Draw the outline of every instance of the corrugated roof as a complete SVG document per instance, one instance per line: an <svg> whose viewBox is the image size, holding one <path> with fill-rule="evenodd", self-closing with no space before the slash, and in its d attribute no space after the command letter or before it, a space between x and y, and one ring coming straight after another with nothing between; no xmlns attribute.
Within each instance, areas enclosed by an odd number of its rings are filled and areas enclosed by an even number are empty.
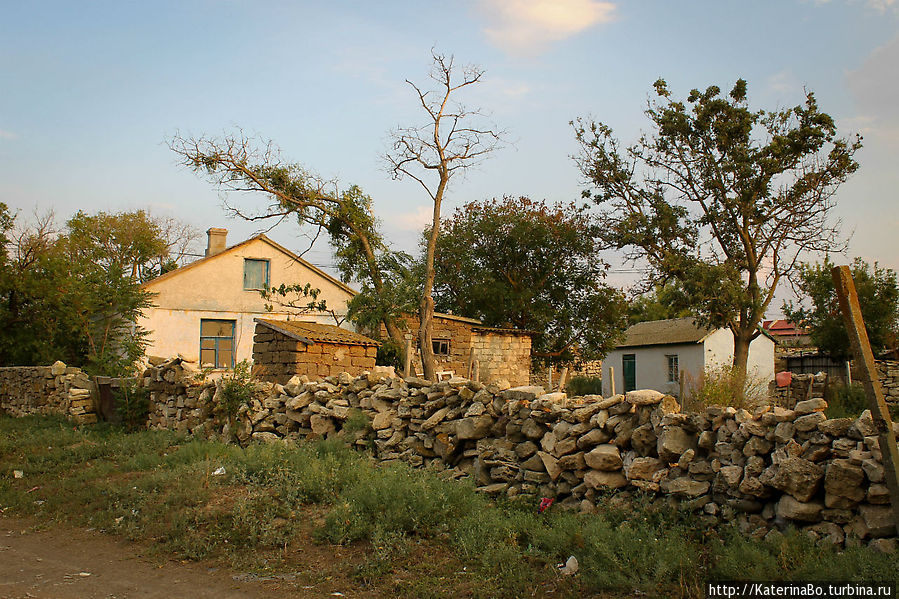
<svg viewBox="0 0 899 599"><path fill-rule="evenodd" d="M617 347L627 347L678 344L698 343L702 341L711 333L712 329L697 325L693 317L641 322L629 327L625 333L625 340Z"/></svg>
<svg viewBox="0 0 899 599"><path fill-rule="evenodd" d="M332 325L313 322L272 320L256 318L254 321L297 340L309 344L317 342L350 345L379 346L380 343L366 336Z"/></svg>

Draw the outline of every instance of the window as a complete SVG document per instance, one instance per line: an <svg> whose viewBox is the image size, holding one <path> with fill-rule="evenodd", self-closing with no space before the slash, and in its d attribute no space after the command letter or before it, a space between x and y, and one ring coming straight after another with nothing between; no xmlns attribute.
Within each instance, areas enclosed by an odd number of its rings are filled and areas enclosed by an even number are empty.
<svg viewBox="0 0 899 599"><path fill-rule="evenodd" d="M210 365L216 368L232 368L234 364L234 336L236 321L232 320L224 320L202 319L200 335L200 360L201 368Z"/></svg>
<svg viewBox="0 0 899 599"><path fill-rule="evenodd" d="M450 353L450 339L433 339L432 341L433 353L436 355L448 356Z"/></svg>
<svg viewBox="0 0 899 599"><path fill-rule="evenodd" d="M667 363L667 374L669 383L679 383L679 368L678 355L666 355Z"/></svg>
<svg viewBox="0 0 899 599"><path fill-rule="evenodd" d="M244 260L244 290L259 290L269 287L269 260L261 259L248 259Z"/></svg>

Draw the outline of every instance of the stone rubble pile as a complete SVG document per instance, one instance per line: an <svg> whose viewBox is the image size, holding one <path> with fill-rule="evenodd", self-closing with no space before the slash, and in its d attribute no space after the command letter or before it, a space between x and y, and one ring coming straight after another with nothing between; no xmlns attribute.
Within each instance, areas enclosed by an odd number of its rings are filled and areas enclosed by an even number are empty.
<svg viewBox="0 0 899 599"><path fill-rule="evenodd" d="M504 382L488 385L457 378L435 383L417 378L397 378L382 368L355 378L346 373L316 381L296 376L286 384L257 383L253 401L241 407L232 424L216 409L222 382L196 382L196 374L186 365L176 359L146 370L144 381L151 393L150 427L240 441L340 437L384 461L397 461L449 471L457 477L472 477L483 493L553 497L562 505L591 512L600 494L637 489L676 499L699 511L710 526L736 519L748 534L764 537L791 523L837 546L869 543L888 551L896 546L895 532L876 433L869 412L856 419L826 419L826 402L818 397L798 402L793 409L762 407L751 413L742 409L711 407L700 413L682 413L674 398L647 389L607 398L596 396L572 398L531 386L510 388Z"/></svg>
<svg viewBox="0 0 899 599"><path fill-rule="evenodd" d="M76 424L90 424L98 421L92 392L94 386L88 375L79 368L66 366L63 362L58 361L50 366L38 366L4 367L0 368L0 411L15 417L20 417L33 414L60 414L65 415Z"/></svg>

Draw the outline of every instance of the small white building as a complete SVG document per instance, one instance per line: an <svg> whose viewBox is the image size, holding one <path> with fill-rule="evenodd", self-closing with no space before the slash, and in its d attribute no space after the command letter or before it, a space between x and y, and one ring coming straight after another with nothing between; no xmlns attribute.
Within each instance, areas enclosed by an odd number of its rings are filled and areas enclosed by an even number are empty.
<svg viewBox="0 0 899 599"><path fill-rule="evenodd" d="M356 293L353 289L261 234L230 247L226 243L227 229L212 228L207 231L208 241L205 257L147 282L143 287L154 294L152 300L154 306L144 311L137 324L150 332L147 354L163 357L181 356L185 359L218 368L229 368L243 360L252 360L256 318L263 317L274 320L299 320L351 327L345 320L348 302ZM266 302L258 291L262 288L306 283L321 292L317 300L324 300L328 311L309 312L297 316L296 311L274 305L272 311L266 310Z"/></svg>
<svg viewBox="0 0 899 599"><path fill-rule="evenodd" d="M612 393L610 367L614 372L614 391L620 393L637 389L652 389L678 397L682 372L687 383L699 380L705 371L732 364L734 348L733 336L729 328L714 329L698 326L692 317L638 323L627 329L624 340L604 359L603 394L607 396ZM774 379L774 341L763 332L750 345L746 375L752 380L766 383Z"/></svg>

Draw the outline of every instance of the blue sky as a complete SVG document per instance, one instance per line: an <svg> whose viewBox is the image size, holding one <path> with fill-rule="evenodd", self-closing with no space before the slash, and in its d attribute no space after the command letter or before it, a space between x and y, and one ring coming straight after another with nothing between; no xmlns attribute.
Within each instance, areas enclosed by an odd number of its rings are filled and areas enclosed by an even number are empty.
<svg viewBox="0 0 899 599"><path fill-rule="evenodd" d="M851 238L850 253L899 271L899 173L899 3L895 0L657 1L536 0L278 2L231 0L183 0L176 2L0 2L0 199L25 217L52 208L61 220L76 211L149 209L158 214L176 216L203 230L211 226L227 226L233 243L257 231L254 225L225 218L221 198L209 184L181 168L163 142L172 135L216 135L238 127L276 141L287 158L344 184L357 183L372 196L388 237L401 249L413 250L429 209L428 200L413 181L392 181L381 162L391 128L423 122L406 78L425 85L432 47L487 70L483 83L464 97L466 104L486 109L512 142L451 187L445 212L466 202L510 194L555 201L578 199L582 181L570 157L577 149L569 120L586 115L608 123L624 141L631 141L647 123L642 113L653 81L663 76L677 95L713 84L728 89L739 76L748 80L751 104L758 108L788 107L802 102L804 89L814 91L822 109L834 116L842 133L863 133L860 172L840 190L836 215ZM273 238L296 250L306 246L287 225L272 232ZM315 263L327 266L331 259L325 246L306 255Z"/></svg>

